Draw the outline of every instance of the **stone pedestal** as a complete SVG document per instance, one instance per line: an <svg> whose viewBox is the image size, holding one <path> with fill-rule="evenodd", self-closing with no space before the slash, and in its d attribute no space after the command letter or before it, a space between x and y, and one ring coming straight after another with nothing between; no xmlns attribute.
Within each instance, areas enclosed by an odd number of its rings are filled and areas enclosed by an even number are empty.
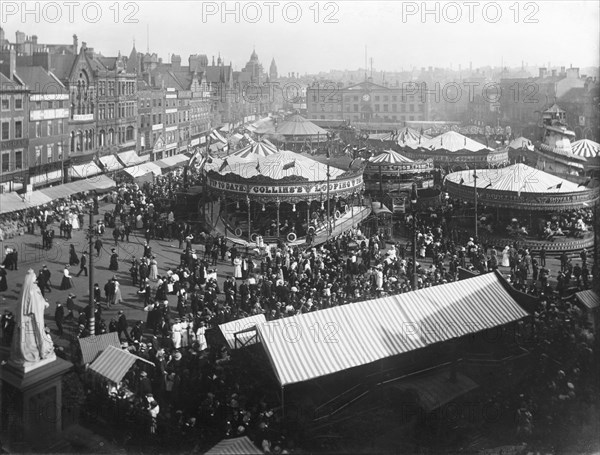
<svg viewBox="0 0 600 455"><path fill-rule="evenodd" d="M44 362L39 367L26 369L5 361L0 368L1 391L0 402L0 432L11 446L20 445L35 447L55 439L56 435L62 431L62 377L73 367L72 363L57 357L50 362Z"/></svg>

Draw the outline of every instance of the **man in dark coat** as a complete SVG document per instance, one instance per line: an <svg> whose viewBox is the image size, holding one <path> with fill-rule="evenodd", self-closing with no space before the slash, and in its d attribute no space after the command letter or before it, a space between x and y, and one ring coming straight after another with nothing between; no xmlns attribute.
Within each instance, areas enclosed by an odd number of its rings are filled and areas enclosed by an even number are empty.
<svg viewBox="0 0 600 455"><path fill-rule="evenodd" d="M38 275L38 279L37 279L39 287L43 294L46 289L49 292L51 292L50 283L51 273L47 266L45 265L44 264Z"/></svg>
<svg viewBox="0 0 600 455"><path fill-rule="evenodd" d="M109 279L105 285L104 287L105 295L107 302L107 307L109 310L111 306L111 302L114 300L114 296L116 288L114 281L115 280Z"/></svg>
<svg viewBox="0 0 600 455"><path fill-rule="evenodd" d="M87 261L87 257L85 252L83 252L81 256L80 263L80 269L77 275L75 276L79 277L83 271L84 272L86 277L88 276Z"/></svg>
<svg viewBox="0 0 600 455"><path fill-rule="evenodd" d="M76 297L74 294L70 293L67 298L66 306L68 311L68 313L65 318L65 320L69 319L69 320L74 318L74 313L75 307L74 298Z"/></svg>
<svg viewBox="0 0 600 455"><path fill-rule="evenodd" d="M94 248L96 249L97 253L97 258L98 256L99 258L102 247L102 244L103 246L101 239L97 238L94 244Z"/></svg>
<svg viewBox="0 0 600 455"><path fill-rule="evenodd" d="M123 311L124 310L120 310L117 322L117 330L120 340L123 333L127 341L131 341L130 335L129 334L127 330L128 328L128 324L127 319Z"/></svg>
<svg viewBox="0 0 600 455"><path fill-rule="evenodd" d="M57 302L57 306L55 312L55 321L57 328L59 337L63 335L63 324L65 317L65 315L64 308L60 302Z"/></svg>

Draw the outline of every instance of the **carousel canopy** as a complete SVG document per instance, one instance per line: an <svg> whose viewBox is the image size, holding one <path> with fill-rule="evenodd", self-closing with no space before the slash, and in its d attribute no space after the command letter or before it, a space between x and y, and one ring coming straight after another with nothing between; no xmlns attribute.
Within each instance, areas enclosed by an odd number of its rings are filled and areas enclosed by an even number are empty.
<svg viewBox="0 0 600 455"><path fill-rule="evenodd" d="M248 158L254 156L258 156L263 157L274 154L280 152L272 143L265 139L258 142L255 142L233 153L229 156L233 156L241 158Z"/></svg>
<svg viewBox="0 0 600 455"><path fill-rule="evenodd" d="M279 180L284 178L293 176L300 177L309 181L323 181L327 180L327 165L314 160L305 156L289 151L281 151L265 156L261 156L257 154L251 154L246 157L230 156L223 159L214 159L212 163L206 165L206 171L215 171L222 175L233 173L243 178L261 177L267 177L274 180ZM343 170L330 166L330 177L334 179L345 173Z"/></svg>
<svg viewBox="0 0 600 455"><path fill-rule="evenodd" d="M298 114L295 114L280 122L268 133L280 134L284 136L322 136L324 142L327 137L327 131L306 119Z"/></svg>
<svg viewBox="0 0 600 455"><path fill-rule="evenodd" d="M510 142L508 146L509 148L514 150L527 149L531 151L533 151L534 147L533 143L528 139L523 137L518 137Z"/></svg>
<svg viewBox="0 0 600 455"><path fill-rule="evenodd" d="M582 139L571 144L572 149L572 153L581 157L586 158L594 158L598 156L600 152L600 144L596 142L592 141L588 139Z"/></svg>
<svg viewBox="0 0 600 455"><path fill-rule="evenodd" d="M503 168L478 170L476 182L478 198L483 205L513 209L542 211L565 210L590 207L598 197L598 192L548 173L521 163ZM450 173L446 178L447 191L454 197L464 200L474 200L474 174L472 170Z"/></svg>
<svg viewBox="0 0 600 455"><path fill-rule="evenodd" d="M518 193L562 193L583 192L587 189L577 184L540 170L526 165L522 163L518 163L504 168L477 170L477 188L511 192ZM474 173L470 169L449 174L446 178L446 180L460 185L473 188Z"/></svg>
<svg viewBox="0 0 600 455"><path fill-rule="evenodd" d="M266 117L261 119L260 119L251 124L246 126L247 129L253 133L262 134L268 133L274 131L274 119L271 117Z"/></svg>
<svg viewBox="0 0 600 455"><path fill-rule="evenodd" d="M368 135L368 139L371 140L388 141L392 141L396 138L393 132L387 132L385 133L372 133Z"/></svg>
<svg viewBox="0 0 600 455"><path fill-rule="evenodd" d="M369 164L376 165L391 165L398 164L413 163L414 161L392 150L386 150L381 153L368 159Z"/></svg>
<svg viewBox="0 0 600 455"><path fill-rule="evenodd" d="M414 144L416 145L407 144L413 148L420 148L435 151L442 151L455 152L466 151L475 152L487 150L491 151L492 149L455 131L448 131L448 132L427 140L422 140L420 144Z"/></svg>

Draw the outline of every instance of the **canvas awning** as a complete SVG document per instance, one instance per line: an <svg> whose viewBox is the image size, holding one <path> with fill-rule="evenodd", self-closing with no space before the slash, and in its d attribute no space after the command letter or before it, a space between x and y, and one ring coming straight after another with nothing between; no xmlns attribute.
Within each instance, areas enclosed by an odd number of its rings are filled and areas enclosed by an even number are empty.
<svg viewBox="0 0 600 455"><path fill-rule="evenodd" d="M190 158L188 156L181 154L170 156L154 162L158 167L163 168L170 168L184 165L188 162Z"/></svg>
<svg viewBox="0 0 600 455"><path fill-rule="evenodd" d="M89 367L90 370L112 382L119 383L137 360L142 361L150 365L154 366L154 364L125 350L116 347L111 345L106 348Z"/></svg>
<svg viewBox="0 0 600 455"><path fill-rule="evenodd" d="M143 176L149 173L156 175L161 175L162 173L161 167L153 162L147 162L136 165L124 169L122 170L132 177L135 178Z"/></svg>
<svg viewBox="0 0 600 455"><path fill-rule="evenodd" d="M117 171L123 169L124 167L119 161L116 156L112 155L108 155L99 158L106 171L109 172Z"/></svg>
<svg viewBox="0 0 600 455"><path fill-rule="evenodd" d="M423 348L438 343L518 321L528 316L527 312L517 303L495 273L489 273L468 280L431 287L408 293L348 304L265 323L257 326L259 337L281 386L306 381ZM319 331L318 343L314 341L315 326Z"/></svg>
<svg viewBox="0 0 600 455"><path fill-rule="evenodd" d="M95 162L91 161L91 162L79 165L73 165L69 170L69 174L71 178L88 178L103 172L102 170Z"/></svg>
<svg viewBox="0 0 600 455"><path fill-rule="evenodd" d="M18 194L14 192L0 194L0 213L7 213L27 209L33 206L27 202Z"/></svg>
<svg viewBox="0 0 600 455"><path fill-rule="evenodd" d="M104 334L86 337L78 339L82 356L82 364L92 363L100 354L110 346L121 349L121 344L117 332L110 332Z"/></svg>
<svg viewBox="0 0 600 455"><path fill-rule="evenodd" d="M131 150L131 151L122 152L118 154L118 158L121 163L126 167L128 167L145 162L149 159L149 155L147 155L143 158L139 157L135 151Z"/></svg>
<svg viewBox="0 0 600 455"><path fill-rule="evenodd" d="M596 292L592 290L585 290L576 293L575 295L579 302L589 309L594 309L600 307L600 298Z"/></svg>
<svg viewBox="0 0 600 455"><path fill-rule="evenodd" d="M37 190L30 193L24 194L25 199L28 204L35 207L51 202L52 202L52 198L49 197L40 190Z"/></svg>
<svg viewBox="0 0 600 455"><path fill-rule="evenodd" d="M223 440L204 454L206 455L262 455L263 451L258 449L246 435L242 437Z"/></svg>
<svg viewBox="0 0 600 455"><path fill-rule="evenodd" d="M112 188L117 185L114 181L105 175L99 175L89 179L85 179L39 190L41 192L53 200L67 197L71 195L93 190L104 190Z"/></svg>
<svg viewBox="0 0 600 455"><path fill-rule="evenodd" d="M253 344L257 343L258 339L256 335L256 325L267 322L264 314L260 314L218 325L230 349L236 349Z"/></svg>

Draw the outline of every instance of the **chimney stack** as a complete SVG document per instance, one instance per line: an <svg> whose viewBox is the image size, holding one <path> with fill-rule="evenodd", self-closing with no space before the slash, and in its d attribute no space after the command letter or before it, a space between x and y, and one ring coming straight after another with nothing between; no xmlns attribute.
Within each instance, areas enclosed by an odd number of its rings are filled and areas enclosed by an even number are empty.
<svg viewBox="0 0 600 455"><path fill-rule="evenodd" d="M556 77L557 75L557 71L558 70L554 69L552 71L552 77Z"/></svg>
<svg viewBox="0 0 600 455"><path fill-rule="evenodd" d="M540 68L539 69L539 78L545 78L547 74L547 69L544 67Z"/></svg>
<svg viewBox="0 0 600 455"><path fill-rule="evenodd" d="M14 48L5 49L0 52L0 72L6 76L7 78L12 80L12 76L16 69L16 52Z"/></svg>

